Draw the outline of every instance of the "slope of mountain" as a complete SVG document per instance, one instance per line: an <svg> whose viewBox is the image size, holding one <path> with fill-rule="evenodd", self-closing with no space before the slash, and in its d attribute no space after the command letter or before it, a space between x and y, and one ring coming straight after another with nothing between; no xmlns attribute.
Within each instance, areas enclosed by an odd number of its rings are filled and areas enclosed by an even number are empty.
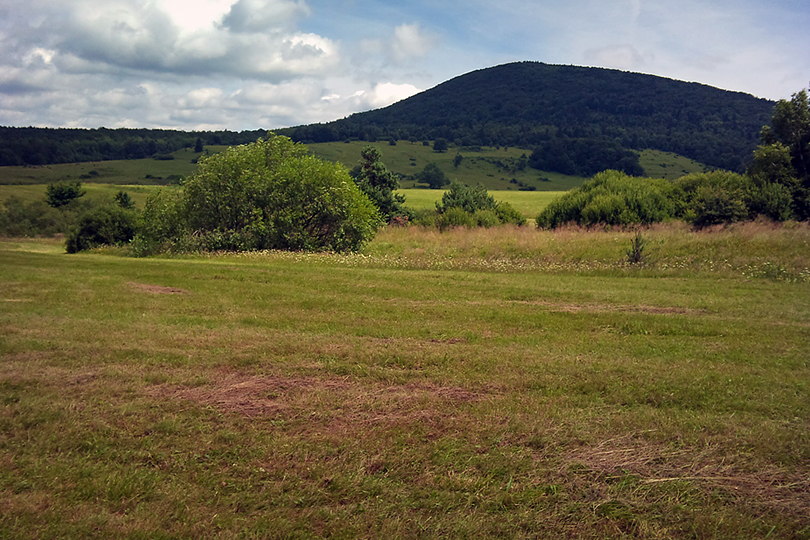
<svg viewBox="0 0 810 540"><path fill-rule="evenodd" d="M747 94L649 75L599 68L553 65L535 62L519 62L483 69L462 75L386 108L360 113L329 123L300 126L278 131L304 142L323 142L349 139L376 140L382 138L421 140L447 139L461 145L500 145L540 147L558 139L609 141L631 149L653 149L676 153L713 166L740 170L757 143L760 128L769 121L774 103Z"/></svg>

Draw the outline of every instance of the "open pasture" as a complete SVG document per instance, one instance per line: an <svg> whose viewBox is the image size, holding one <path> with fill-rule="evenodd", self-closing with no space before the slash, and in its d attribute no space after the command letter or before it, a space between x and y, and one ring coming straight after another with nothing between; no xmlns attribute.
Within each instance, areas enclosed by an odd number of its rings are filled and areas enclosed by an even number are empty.
<svg viewBox="0 0 810 540"><path fill-rule="evenodd" d="M632 232L497 228L443 233L415 228L387 228L359 255L260 253L132 259L113 249L66 256L57 240L3 240L0 250L0 537L413 537L417 536L490 537L794 538L808 535L810 299L810 229L803 225L775 226L753 223L698 234L676 225L647 230L649 265L634 268L623 261Z"/></svg>
<svg viewBox="0 0 810 540"><path fill-rule="evenodd" d="M489 193L497 200L507 202L526 217L532 219L554 199L563 193L550 191L493 191ZM122 191L129 193L138 208L142 208L149 194L158 189L171 188L171 186L133 185L92 183L83 183L82 188L87 192L86 196L93 199L111 201L117 192ZM47 186L43 184L31 184L27 185L0 185L0 205L11 197L15 197L25 202L36 200L44 200ZM405 196L407 206L415 210L435 209L435 203L440 200L445 190L417 189L405 189L398 191Z"/></svg>

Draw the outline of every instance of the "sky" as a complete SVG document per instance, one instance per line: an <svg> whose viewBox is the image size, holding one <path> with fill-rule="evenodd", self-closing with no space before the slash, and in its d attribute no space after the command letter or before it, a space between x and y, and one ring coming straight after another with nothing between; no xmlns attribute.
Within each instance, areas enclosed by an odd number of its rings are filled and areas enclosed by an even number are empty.
<svg viewBox="0 0 810 540"><path fill-rule="evenodd" d="M194 130L268 129L335 120L351 114L388 105L470 71L514 61L527 61L612 68L698 82L774 100L787 98L810 84L810 0L193 0L0 0L0 125L54 127L137 127Z"/></svg>

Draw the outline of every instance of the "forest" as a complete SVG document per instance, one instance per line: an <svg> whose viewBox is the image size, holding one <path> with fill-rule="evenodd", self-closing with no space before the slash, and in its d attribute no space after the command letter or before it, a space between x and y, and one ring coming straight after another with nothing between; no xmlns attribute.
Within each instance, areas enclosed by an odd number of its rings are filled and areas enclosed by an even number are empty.
<svg viewBox="0 0 810 540"><path fill-rule="evenodd" d="M673 152L712 166L742 172L758 140L759 130L770 118L775 103L746 94L649 75L598 68L552 65L535 62L519 62L479 70L457 77L426 91L382 109L355 114L341 120L286 129L277 131L301 142L322 142L355 139L365 140L392 139L430 140L444 138L461 146L484 145L508 145L541 150L573 140L599 145L606 140L625 149L654 149ZM575 159L585 156L584 152L576 152ZM612 167L607 163L598 170Z"/></svg>
<svg viewBox="0 0 810 540"><path fill-rule="evenodd" d="M84 129L18 127L0 127L0 166L38 165L124 159L137 159L149 157L169 158L168 154L182 148L206 145L233 145L251 142L266 134L264 130L235 132L231 131L214 131L187 132L174 130L110 128Z"/></svg>

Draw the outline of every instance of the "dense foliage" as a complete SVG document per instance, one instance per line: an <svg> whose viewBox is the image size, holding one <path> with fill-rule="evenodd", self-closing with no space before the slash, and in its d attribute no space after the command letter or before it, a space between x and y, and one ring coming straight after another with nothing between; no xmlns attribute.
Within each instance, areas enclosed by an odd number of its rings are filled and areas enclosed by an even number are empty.
<svg viewBox="0 0 810 540"><path fill-rule="evenodd" d="M342 165L322 161L308 154L306 147L279 136L236 147L200 160L199 170L175 192L161 192L148 200L142 216L142 228L134 243L138 252L145 253L164 250L245 250L268 249L348 251L357 249L373 236L380 221L379 214L370 200L358 188Z"/></svg>
<svg viewBox="0 0 810 540"><path fill-rule="evenodd" d="M404 208L405 196L395 193L398 186L398 179L393 173L389 171L383 162L381 153L376 147L368 146L361 149L361 159L357 166L350 172L358 186L375 205L378 209L382 218L388 223L397 218L405 219L410 217L408 211Z"/></svg>
<svg viewBox="0 0 810 540"><path fill-rule="evenodd" d="M502 201L496 201L483 186L470 186L454 181L436 204L436 212L422 215L419 224L433 226L443 229L462 226L467 227L490 227L503 224L525 225L525 218L510 205Z"/></svg>
<svg viewBox="0 0 810 540"><path fill-rule="evenodd" d="M59 208L69 204L73 201L85 195L85 191L81 187L81 183L77 181L73 182L60 182L49 184L46 189L46 201L52 208Z"/></svg>
<svg viewBox="0 0 810 540"><path fill-rule="evenodd" d="M202 147L202 143L214 145L232 145L252 142L267 133L263 130L236 132L226 131L204 132L187 132L171 130L139 129L61 129L22 127L0 127L0 165L31 165L121 159L136 159L156 156L160 157L185 147Z"/></svg>
<svg viewBox="0 0 810 540"><path fill-rule="evenodd" d="M554 228L567 224L587 226L600 225L615 225L622 226L652 223L681 218L699 228L711 225L736 222L754 218L760 215L777 220L790 219L790 198L781 196L764 186L759 186L748 176L726 171L690 174L671 181L650 178L632 177L618 171L605 171L596 175L580 187L572 190L554 201L537 217L537 227Z"/></svg>
<svg viewBox="0 0 810 540"><path fill-rule="evenodd" d="M580 138L555 138L537 147L532 153L528 160L528 164L535 169L560 172L564 174L588 177L607 169L619 170L628 174L636 176L644 175L644 171L640 164L638 153L621 147L618 143L607 140Z"/></svg>
<svg viewBox="0 0 810 540"><path fill-rule="evenodd" d="M431 189L440 189L451 183L445 174L436 163L430 162L419 172L413 177L419 182L426 184Z"/></svg>
<svg viewBox="0 0 810 540"><path fill-rule="evenodd" d="M762 144L754 151L754 158L748 172L755 182L764 190L780 201L788 197L791 201L790 211L799 219L810 219L810 98L806 89L792 95L792 100L780 100L776 105L770 124L764 127L761 132ZM781 211L781 205L776 205L776 211ZM770 204L770 200L765 198L764 203Z"/></svg>
<svg viewBox="0 0 810 540"><path fill-rule="evenodd" d="M536 219L538 227L553 228L569 223L587 226L602 224L614 225L647 224L664 220L673 217L675 207L671 196L672 186L666 180L632 177L618 171L605 171L598 174L579 188L574 189L552 202Z"/></svg>
<svg viewBox="0 0 810 540"><path fill-rule="evenodd" d="M67 236L66 249L67 253L75 253L103 245L114 245L129 242L134 237L136 228L136 217L134 212L115 205L97 207L81 216L77 225Z"/></svg>
<svg viewBox="0 0 810 540"><path fill-rule="evenodd" d="M757 142L757 132L768 120L773 109L773 102L745 94L653 76L606 69L551 65L533 62L521 62L475 71L450 80L432 89L385 108L357 114L335 122L290 128L281 132L303 142L324 142L350 139L373 140L388 138L419 140L447 139L459 145L471 145L541 147L557 139L608 140L625 149L651 148L678 153L706 164L733 170L742 170ZM617 165L606 163L598 170Z"/></svg>

